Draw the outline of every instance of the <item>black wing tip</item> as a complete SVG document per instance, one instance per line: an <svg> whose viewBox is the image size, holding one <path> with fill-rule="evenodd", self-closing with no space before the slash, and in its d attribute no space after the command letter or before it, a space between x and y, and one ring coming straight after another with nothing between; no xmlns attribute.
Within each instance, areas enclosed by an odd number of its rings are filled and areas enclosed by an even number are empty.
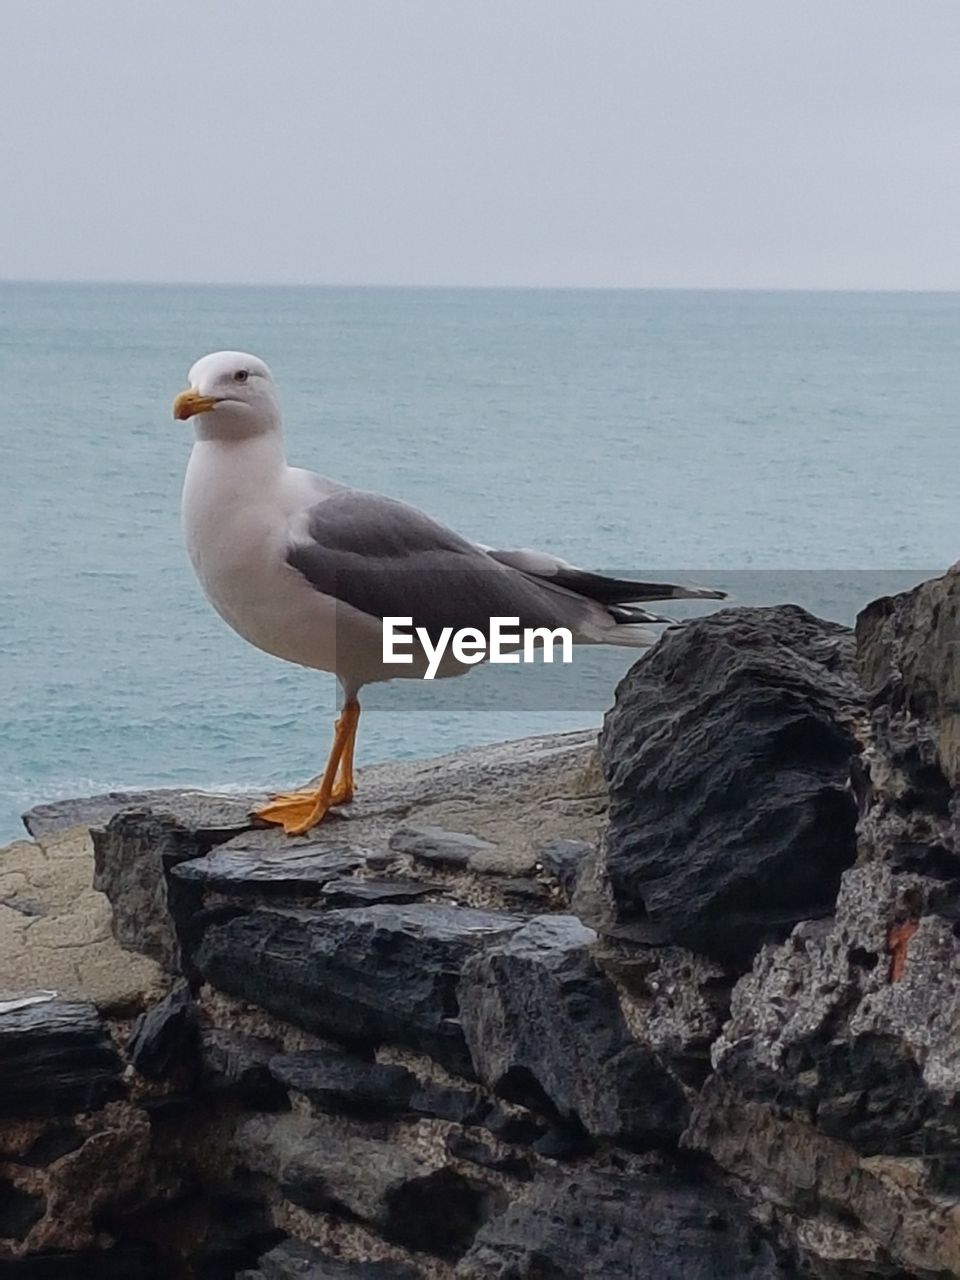
<svg viewBox="0 0 960 1280"><path fill-rule="evenodd" d="M722 600L727 598L728 593L722 590L697 587L673 587L671 598L681 598L715 600Z"/></svg>

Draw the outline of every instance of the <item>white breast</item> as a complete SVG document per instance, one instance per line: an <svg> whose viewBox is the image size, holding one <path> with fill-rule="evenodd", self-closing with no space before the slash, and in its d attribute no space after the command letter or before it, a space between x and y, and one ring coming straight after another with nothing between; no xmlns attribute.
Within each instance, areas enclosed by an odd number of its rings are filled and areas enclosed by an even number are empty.
<svg viewBox="0 0 960 1280"><path fill-rule="evenodd" d="M315 592L286 561L290 520L318 498L316 479L277 460L275 443L269 437L235 442L202 439L194 445L183 486L182 521L187 551L203 590L219 614L247 641L278 657L307 666L335 671L333 602Z"/></svg>

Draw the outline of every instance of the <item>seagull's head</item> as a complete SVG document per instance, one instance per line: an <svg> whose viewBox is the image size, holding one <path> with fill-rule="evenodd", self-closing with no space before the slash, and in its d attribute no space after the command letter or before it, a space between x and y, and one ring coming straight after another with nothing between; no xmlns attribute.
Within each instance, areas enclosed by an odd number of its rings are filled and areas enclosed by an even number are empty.
<svg viewBox="0 0 960 1280"><path fill-rule="evenodd" d="M240 437L276 429L280 427L280 409L275 384L268 366L258 357L243 352L221 351L205 355L193 365L188 374L188 387L177 395L173 403L173 416L180 421L195 418L198 436Z"/></svg>

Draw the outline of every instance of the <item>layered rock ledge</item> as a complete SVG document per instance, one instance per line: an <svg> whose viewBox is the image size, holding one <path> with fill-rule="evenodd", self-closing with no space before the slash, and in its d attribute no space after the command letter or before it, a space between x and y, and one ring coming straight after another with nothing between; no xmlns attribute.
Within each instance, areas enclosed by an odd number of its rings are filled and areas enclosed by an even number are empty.
<svg viewBox="0 0 960 1280"><path fill-rule="evenodd" d="M249 825L252 798L163 791L38 807L25 818L34 841L12 847L0 924L16 926L18 944L0 947L0 1277L290 1280L336 1278L507 1280L934 1277L960 1276L960 663L960 574L866 608L854 633L792 607L723 610L668 634L623 680L602 732L554 736L365 772L357 803L309 836L294 840ZM77 892L57 890L59 864Z"/></svg>

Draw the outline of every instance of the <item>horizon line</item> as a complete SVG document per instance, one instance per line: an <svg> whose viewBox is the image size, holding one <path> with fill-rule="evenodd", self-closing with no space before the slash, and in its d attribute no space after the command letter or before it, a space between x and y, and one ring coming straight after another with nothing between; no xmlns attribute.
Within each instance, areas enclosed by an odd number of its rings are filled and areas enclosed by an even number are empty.
<svg viewBox="0 0 960 1280"><path fill-rule="evenodd" d="M960 286L932 286L754 285L682 285L660 284L635 285L554 283L548 284L466 283L333 282L258 280L247 281L178 279L174 280L142 279L13 277L0 276L0 286L144 288L290 289L342 291L412 291L563 292L652 293L827 294L864 295L884 294L923 295L954 295L960 293Z"/></svg>

